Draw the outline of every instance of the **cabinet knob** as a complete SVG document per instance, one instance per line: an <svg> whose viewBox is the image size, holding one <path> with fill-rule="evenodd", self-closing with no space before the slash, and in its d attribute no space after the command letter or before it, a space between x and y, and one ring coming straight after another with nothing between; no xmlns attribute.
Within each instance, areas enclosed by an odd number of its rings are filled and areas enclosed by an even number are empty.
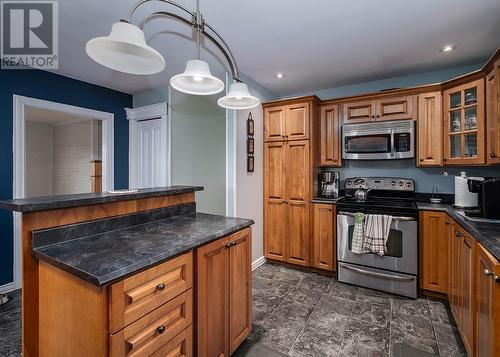
<svg viewBox="0 0 500 357"><path fill-rule="evenodd" d="M225 244L226 249L227 248L230 248L232 244L230 243L232 242L229 242Z"/></svg>
<svg viewBox="0 0 500 357"><path fill-rule="evenodd" d="M495 158L498 156L494 153L491 153L490 156L490 158Z"/></svg>
<svg viewBox="0 0 500 357"><path fill-rule="evenodd" d="M158 292L159 291L163 291L165 288L165 284L161 283L162 284L158 284L156 288Z"/></svg>
<svg viewBox="0 0 500 357"><path fill-rule="evenodd" d="M158 334L162 334L164 333L166 329L165 326L161 325L157 328L157 330Z"/></svg>
<svg viewBox="0 0 500 357"><path fill-rule="evenodd" d="M461 234L459 233L461 232L455 231L455 236L458 238L460 238Z"/></svg>
<svg viewBox="0 0 500 357"><path fill-rule="evenodd" d="M494 274L488 269L484 269L484 275L489 276L490 276Z"/></svg>
<svg viewBox="0 0 500 357"><path fill-rule="evenodd" d="M380 115L376 115L376 118L380 118Z"/></svg>
<svg viewBox="0 0 500 357"><path fill-rule="evenodd" d="M420 158L419 161L422 162L425 160L422 158Z"/></svg>
<svg viewBox="0 0 500 357"><path fill-rule="evenodd" d="M231 246L233 246L237 245L236 241L232 241L230 242Z"/></svg>
<svg viewBox="0 0 500 357"><path fill-rule="evenodd" d="M375 118L375 115L372 115L371 118Z"/></svg>

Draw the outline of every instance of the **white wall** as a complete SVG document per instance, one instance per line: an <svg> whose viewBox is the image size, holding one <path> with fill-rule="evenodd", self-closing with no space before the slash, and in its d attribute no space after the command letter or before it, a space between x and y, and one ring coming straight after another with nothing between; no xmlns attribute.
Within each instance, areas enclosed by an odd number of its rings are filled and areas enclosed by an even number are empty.
<svg viewBox="0 0 500 357"><path fill-rule="evenodd" d="M92 123L89 119L78 123L54 127L53 136L53 195L81 193L90 192L91 186L90 180L91 166L90 162L92 155Z"/></svg>
<svg viewBox="0 0 500 357"><path fill-rule="evenodd" d="M263 257L263 151L263 108L260 106L250 110L241 110L236 112L236 129L237 133L236 152L236 215L240 217L253 219L256 222L252 228L252 261L254 262ZM246 160L247 129L246 125L249 112L251 112L255 123L255 167L253 173L247 173ZM244 76L240 76L249 87L251 94L257 96L263 101L275 99L276 95L268 91L257 83Z"/></svg>
<svg viewBox="0 0 500 357"><path fill-rule="evenodd" d="M53 172L53 128L51 124L33 122L27 121L26 124L26 197L30 197L49 196L53 194L52 186Z"/></svg>
<svg viewBox="0 0 500 357"><path fill-rule="evenodd" d="M172 184L199 185L205 186L204 190L196 193L197 211L224 215L226 194L225 157L226 153L225 142L225 111L216 104L217 96L194 96L181 93L172 89L171 94L170 113L172 133L171 156L171 172Z"/></svg>

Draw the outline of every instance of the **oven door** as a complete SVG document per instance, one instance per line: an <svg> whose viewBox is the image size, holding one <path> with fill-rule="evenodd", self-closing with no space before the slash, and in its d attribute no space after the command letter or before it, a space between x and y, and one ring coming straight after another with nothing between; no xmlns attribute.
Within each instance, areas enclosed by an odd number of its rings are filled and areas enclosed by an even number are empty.
<svg viewBox="0 0 500 357"><path fill-rule="evenodd" d="M373 253L359 254L353 253L351 250L354 227L354 213L348 212L339 212L337 215L337 252L339 261L399 272L417 275L418 269L418 224L414 217L393 217L390 231L387 243L387 253L383 257Z"/></svg>

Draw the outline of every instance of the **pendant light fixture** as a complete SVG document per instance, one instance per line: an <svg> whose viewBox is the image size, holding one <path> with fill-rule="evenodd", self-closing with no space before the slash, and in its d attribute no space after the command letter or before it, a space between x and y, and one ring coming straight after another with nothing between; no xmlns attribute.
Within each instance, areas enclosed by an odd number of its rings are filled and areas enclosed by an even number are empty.
<svg viewBox="0 0 500 357"><path fill-rule="evenodd" d="M209 95L218 93L225 89L224 82L211 74L208 63L200 59L200 39L202 35L217 46L229 64L234 83L230 85L227 95L218 100L219 106L229 109L249 109L259 105L261 100L250 94L247 86L238 77L238 72L235 60L226 42L209 24L205 22L199 8L199 0L196 3L196 11L192 11L177 2L169 0L139 0L131 9L127 19L114 24L109 35L92 39L87 43L86 52L95 61L109 68L126 73L145 75L161 72L165 66L165 61L161 54L146 43L143 29L147 22L156 17L165 17L179 21L195 29L196 33L196 59L189 60L183 73L173 76L170 81L170 85L175 89L187 94L200 95ZM181 10L181 15L177 12L159 11L151 13L137 26L132 24L132 18L136 10L142 5L152 1L159 1L164 4L173 6Z"/></svg>

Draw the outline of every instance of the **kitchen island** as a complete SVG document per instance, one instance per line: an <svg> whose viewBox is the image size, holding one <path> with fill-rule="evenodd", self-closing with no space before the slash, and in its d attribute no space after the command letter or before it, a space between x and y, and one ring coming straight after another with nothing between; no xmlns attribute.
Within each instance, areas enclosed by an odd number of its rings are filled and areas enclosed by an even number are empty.
<svg viewBox="0 0 500 357"><path fill-rule="evenodd" d="M23 356L51 356L60 355L83 356L165 355L173 351L192 356L196 339L197 355L230 355L249 333L251 328L251 220L207 214L196 212L195 194L201 187L173 186L126 193L106 193L71 195L6 201L0 202L0 207L22 212L23 289Z"/></svg>

